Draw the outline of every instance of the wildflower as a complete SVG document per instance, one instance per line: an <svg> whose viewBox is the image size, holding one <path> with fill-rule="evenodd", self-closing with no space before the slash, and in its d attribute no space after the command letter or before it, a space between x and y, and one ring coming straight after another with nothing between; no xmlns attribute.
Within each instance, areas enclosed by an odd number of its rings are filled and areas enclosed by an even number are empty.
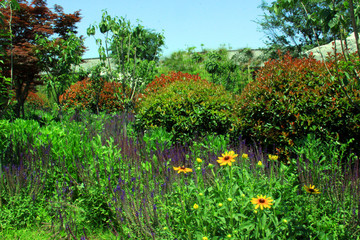
<svg viewBox="0 0 360 240"><path fill-rule="evenodd" d="M203 193L199 193L199 196L203 196Z"/></svg>
<svg viewBox="0 0 360 240"><path fill-rule="evenodd" d="M207 237L203 237L202 240L208 240L208 238Z"/></svg>
<svg viewBox="0 0 360 240"><path fill-rule="evenodd" d="M193 207L195 210L199 208L199 206L195 203L193 206Z"/></svg>
<svg viewBox="0 0 360 240"><path fill-rule="evenodd" d="M202 161L202 159L198 158L195 160L199 163L203 162Z"/></svg>
<svg viewBox="0 0 360 240"><path fill-rule="evenodd" d="M167 230L167 227L164 227L163 230Z"/></svg>
<svg viewBox="0 0 360 240"><path fill-rule="evenodd" d="M283 219L283 223L287 224L285 223L289 222L285 219Z"/></svg>
<svg viewBox="0 0 360 240"><path fill-rule="evenodd" d="M221 207L224 205L221 203L219 203L218 206Z"/></svg>
<svg viewBox="0 0 360 240"><path fill-rule="evenodd" d="M227 238L231 238L232 236L233 235L229 234L228 233Z"/></svg>
<svg viewBox="0 0 360 240"><path fill-rule="evenodd" d="M232 166L232 162L235 162L235 158L239 155L237 154L235 154L234 151L229 151L231 152L225 152L225 154L222 154L222 157L219 157L219 159L217 161L221 166L226 165Z"/></svg>
<svg viewBox="0 0 360 240"><path fill-rule="evenodd" d="M306 191L307 192L310 194L320 194L320 191L314 187L316 186L315 185L311 185L311 183L308 188L305 184L304 187L304 188Z"/></svg>
<svg viewBox="0 0 360 240"><path fill-rule="evenodd" d="M254 210L254 212L256 215L258 211L256 210Z"/></svg>
<svg viewBox="0 0 360 240"><path fill-rule="evenodd" d="M257 164L258 166L262 166L263 164L260 160Z"/></svg>
<svg viewBox="0 0 360 240"><path fill-rule="evenodd" d="M260 207L260 208L262 211L264 207L270 209L271 207L269 206L273 204L272 201L274 201L270 198L272 197L268 197L268 199L265 194L265 196L259 195L258 194L257 198L252 198L251 202L255 205L256 205L255 208L256 209Z"/></svg>
<svg viewBox="0 0 360 240"><path fill-rule="evenodd" d="M201 170L201 167L197 167L197 170Z"/></svg>
<svg viewBox="0 0 360 240"><path fill-rule="evenodd" d="M226 199L230 202L234 199L231 198Z"/></svg>
<svg viewBox="0 0 360 240"><path fill-rule="evenodd" d="M278 156L277 155L273 155L269 154L268 156L270 160L276 161L278 158Z"/></svg>
<svg viewBox="0 0 360 240"><path fill-rule="evenodd" d="M243 153L242 156L243 159L248 159L248 154Z"/></svg>
<svg viewBox="0 0 360 240"><path fill-rule="evenodd" d="M192 169L188 168L186 168L183 166L179 167L174 167L172 168L176 171L178 171L179 175L181 173L185 173L192 172Z"/></svg>

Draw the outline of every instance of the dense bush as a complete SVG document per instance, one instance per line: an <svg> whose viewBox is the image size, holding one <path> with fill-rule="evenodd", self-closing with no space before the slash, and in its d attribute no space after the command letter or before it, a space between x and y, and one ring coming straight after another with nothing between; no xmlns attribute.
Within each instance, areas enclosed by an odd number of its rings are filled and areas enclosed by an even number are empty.
<svg viewBox="0 0 360 240"><path fill-rule="evenodd" d="M275 146L281 151L292 145L298 140L312 132L322 139L328 138L337 138L341 142L346 142L352 138L359 142L360 130L360 113L347 97L347 93L355 102L360 100L359 91L354 88L355 81L349 83L345 94L336 78L331 77L330 72L334 72L334 62L323 63L312 58L293 58L286 54L278 60L269 61L257 74L256 81L249 84L240 97L237 112L240 116L237 129L242 136L258 141L270 147Z"/></svg>
<svg viewBox="0 0 360 240"><path fill-rule="evenodd" d="M96 99L94 90L91 86L91 82L89 79L85 79L74 84L62 95L60 97L60 102L63 106L64 110L77 108L91 110L96 113L96 103L98 102L98 106L100 111L112 112L117 111L123 109L123 96L121 92L122 88L120 83L112 82L105 82L100 94L98 101Z"/></svg>
<svg viewBox="0 0 360 240"><path fill-rule="evenodd" d="M30 91L26 99L26 107L30 108L31 109L42 109L48 107L49 107L49 101L45 95L41 93L37 93Z"/></svg>
<svg viewBox="0 0 360 240"><path fill-rule="evenodd" d="M137 116L137 127L141 129L149 129L153 127L162 127L174 134L174 139L182 141L192 139L195 137L200 137L207 133L224 134L228 133L232 127L233 119L231 112L235 103L235 97L221 86L213 84L201 79L197 75L193 75L178 73L172 73L171 75L162 77L157 79L150 85L148 89L152 89L140 104ZM150 94L151 91L156 93Z"/></svg>

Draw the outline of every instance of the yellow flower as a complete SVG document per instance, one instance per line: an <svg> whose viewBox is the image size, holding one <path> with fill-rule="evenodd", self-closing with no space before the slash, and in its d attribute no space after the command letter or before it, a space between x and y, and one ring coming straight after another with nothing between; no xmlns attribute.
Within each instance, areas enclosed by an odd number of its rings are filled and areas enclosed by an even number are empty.
<svg viewBox="0 0 360 240"><path fill-rule="evenodd" d="M304 187L304 188L306 191L307 192L311 194L318 194L322 193L317 189L316 190L315 186L310 184L308 188L305 184Z"/></svg>
<svg viewBox="0 0 360 240"><path fill-rule="evenodd" d="M219 203L218 206L221 207L224 205L221 203Z"/></svg>
<svg viewBox="0 0 360 240"><path fill-rule="evenodd" d="M269 154L268 156L270 160L276 161L278 158L278 156L277 155L273 155Z"/></svg>
<svg viewBox="0 0 360 240"><path fill-rule="evenodd" d="M199 206L195 203L193 206L193 207L195 210L199 208Z"/></svg>
<svg viewBox="0 0 360 240"><path fill-rule="evenodd" d="M263 164L260 160L257 164L258 166L262 166Z"/></svg>
<svg viewBox="0 0 360 240"><path fill-rule="evenodd" d="M201 170L201 167L197 167L197 170Z"/></svg>
<svg viewBox="0 0 360 240"><path fill-rule="evenodd" d="M283 219L283 222L285 223L289 222L285 219Z"/></svg>
<svg viewBox="0 0 360 240"><path fill-rule="evenodd" d="M258 211L256 210L254 210L255 215Z"/></svg>
<svg viewBox="0 0 360 240"><path fill-rule="evenodd" d="M274 204L270 202L274 201L269 197L267 198L265 194L265 196L259 195L258 194L257 198L252 198L251 203L252 201L252 204L256 205L255 208L256 209L260 207L261 210L263 210L263 208L269 208L269 209L271 208L270 205Z"/></svg>
<svg viewBox="0 0 360 240"><path fill-rule="evenodd" d="M167 230L167 227L164 227L163 230Z"/></svg>
<svg viewBox="0 0 360 240"><path fill-rule="evenodd" d="M229 234L228 233L227 238L231 238L232 236L233 235Z"/></svg>
<svg viewBox="0 0 360 240"><path fill-rule="evenodd" d="M199 163L203 162L202 161L202 159L198 158L195 160Z"/></svg>
<svg viewBox="0 0 360 240"><path fill-rule="evenodd" d="M226 165L232 166L232 162L235 162L235 158L239 155L237 154L235 154L234 151L230 151L228 152L224 152L226 153L222 154L222 157L219 157L217 161L221 166Z"/></svg>
<svg viewBox="0 0 360 240"><path fill-rule="evenodd" d="M230 202L234 199L231 198L226 199Z"/></svg>
<svg viewBox="0 0 360 240"><path fill-rule="evenodd" d="M199 193L199 196L203 196L203 193Z"/></svg>
<svg viewBox="0 0 360 240"><path fill-rule="evenodd" d="M242 156L243 159L248 159L248 154L243 153Z"/></svg>
<svg viewBox="0 0 360 240"><path fill-rule="evenodd" d="M179 167L173 167L174 170L179 172L178 173L178 174L183 173L193 172L192 171L192 169L188 168L186 168L183 166Z"/></svg>
<svg viewBox="0 0 360 240"><path fill-rule="evenodd" d="M203 237L202 240L208 240L208 238L207 237Z"/></svg>

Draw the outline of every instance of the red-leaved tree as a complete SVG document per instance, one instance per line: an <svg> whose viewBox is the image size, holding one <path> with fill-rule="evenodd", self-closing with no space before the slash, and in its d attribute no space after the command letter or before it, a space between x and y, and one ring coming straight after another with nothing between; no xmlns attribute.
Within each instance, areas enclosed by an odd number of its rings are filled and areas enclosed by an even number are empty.
<svg viewBox="0 0 360 240"><path fill-rule="evenodd" d="M30 2L25 0L18 0L20 8L15 10L10 9L10 7L4 8L0 10L4 17L4 22L0 29L0 40L5 47L6 53L3 60L3 66L4 72L8 77L12 76L12 88L15 93L16 102L15 109L15 113L17 117L24 116L24 104L29 92L35 85L40 84L39 79L40 68L38 64L38 60L34 55L35 39L36 35L40 35L46 37L57 36L55 37L66 38L68 31L76 33L76 28L75 24L81 20L79 11L69 14L65 14L62 7L58 5L54 5L54 11L47 7L46 0L34 0ZM11 29L12 37L1 37L6 35Z"/></svg>

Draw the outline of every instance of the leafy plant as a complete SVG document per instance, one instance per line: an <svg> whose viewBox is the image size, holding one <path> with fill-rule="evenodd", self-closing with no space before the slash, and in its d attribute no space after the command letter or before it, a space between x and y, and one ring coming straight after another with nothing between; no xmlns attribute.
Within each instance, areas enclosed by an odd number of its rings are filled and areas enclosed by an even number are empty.
<svg viewBox="0 0 360 240"><path fill-rule="evenodd" d="M254 141L259 141L270 149L274 145L282 154L287 155L287 148L292 146L296 140L302 139L309 133L314 133L322 139L332 138L344 143L353 138L357 141L360 129L357 123L360 116L355 106L350 104L347 96L340 87L329 75L328 69L332 69L332 63L322 63L312 58L296 58L286 55L277 60L268 61L263 68L258 71L256 81L249 84L241 95L236 110L239 115L238 130L240 135ZM359 91L352 87L355 83L354 81L348 84L349 94L356 102L359 97Z"/></svg>
<svg viewBox="0 0 360 240"><path fill-rule="evenodd" d="M74 84L68 89L66 90L64 94L60 96L60 104L63 104L64 110L71 109L87 109L96 112L97 110L102 111L111 112L115 112L119 110L124 109L124 96L122 93L122 88L120 83L112 82L104 82L104 85L101 91L98 99L96 99L97 95L92 87L92 83L89 79L85 79ZM131 91L127 88L125 88L127 92Z"/></svg>
<svg viewBox="0 0 360 240"><path fill-rule="evenodd" d="M183 142L197 137L201 137L208 133L227 134L230 130L234 120L231 113L235 100L233 95L224 90L222 86L216 85L200 79L196 76L185 74L186 78L172 78L171 75L167 77L163 76L159 81L155 80L153 85L151 85L155 93L148 95L140 102L138 111L136 116L138 129L146 130L155 127L162 127L174 135L174 140ZM165 86L157 92L156 89L161 85Z"/></svg>

